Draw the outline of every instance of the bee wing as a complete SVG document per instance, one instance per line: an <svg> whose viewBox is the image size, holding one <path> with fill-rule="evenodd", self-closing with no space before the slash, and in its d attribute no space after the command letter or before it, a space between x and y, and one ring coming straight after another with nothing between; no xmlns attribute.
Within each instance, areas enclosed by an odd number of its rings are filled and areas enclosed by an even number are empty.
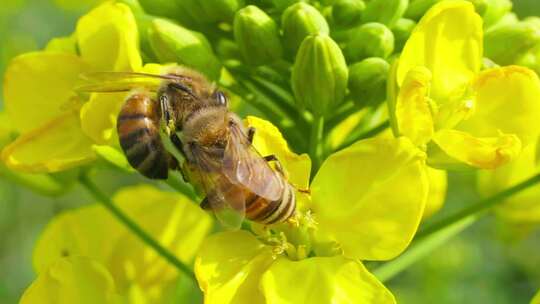
<svg viewBox="0 0 540 304"><path fill-rule="evenodd" d="M223 172L232 182L243 185L254 193L270 201L278 200L282 194L283 182L278 173L271 168L268 163L256 150L251 144L240 125L235 122L231 122L229 126L229 135L223 158Z"/></svg>
<svg viewBox="0 0 540 304"><path fill-rule="evenodd" d="M219 170L213 170L209 168L215 168L215 161L211 160L204 151L198 150L193 151L195 165L190 165L190 174L192 177L192 181L202 186L206 196L205 200L211 208L217 219L226 227L232 229L238 229L243 221L245 216L246 194L245 190L237 187L239 186L234 184Z"/></svg>
<svg viewBox="0 0 540 304"><path fill-rule="evenodd" d="M92 73L86 73L79 75L82 81L81 85L76 87L74 91L91 93L96 92L125 92L137 88L145 87L155 91L159 86L162 79L169 79L162 76L158 75L130 72L94 72Z"/></svg>
<svg viewBox="0 0 540 304"><path fill-rule="evenodd" d="M186 77L179 75L169 74L163 75L146 73L134 72L126 72L104 71L99 72L95 72L83 73L79 76L83 79L96 82L108 81L112 81L120 79L146 79L169 80L178 81L186 79Z"/></svg>

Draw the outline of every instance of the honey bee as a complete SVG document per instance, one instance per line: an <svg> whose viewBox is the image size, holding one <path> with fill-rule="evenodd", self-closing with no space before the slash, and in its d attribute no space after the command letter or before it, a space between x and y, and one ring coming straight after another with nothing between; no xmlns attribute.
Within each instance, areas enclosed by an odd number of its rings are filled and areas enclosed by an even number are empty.
<svg viewBox="0 0 540 304"><path fill-rule="evenodd" d="M180 171L186 180L202 189L206 196L200 204L203 209L212 210L221 222L228 226L239 227L244 218L263 224L272 224L287 221L295 212L296 200L295 189L287 180L278 159L273 155L262 157L252 145L255 128L245 128L239 117L228 109L228 100L225 94L198 72L177 65L161 75L153 74L117 72L104 72L85 75L85 79L90 82L80 87L78 91L91 92L129 92L118 116L117 123L120 144L131 166L145 176L154 179L167 179L169 169ZM182 165L165 146L160 138L162 134L168 137L185 160ZM269 162L274 162L275 170L270 166Z"/></svg>

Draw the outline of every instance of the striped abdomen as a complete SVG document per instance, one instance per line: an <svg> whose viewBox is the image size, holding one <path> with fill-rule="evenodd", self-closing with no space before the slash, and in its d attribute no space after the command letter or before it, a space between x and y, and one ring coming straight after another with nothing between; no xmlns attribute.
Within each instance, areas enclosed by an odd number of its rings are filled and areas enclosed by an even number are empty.
<svg viewBox="0 0 540 304"><path fill-rule="evenodd" d="M214 180L215 186L221 194L217 194L210 189L210 193L207 193L207 198L201 203L201 207L206 210L215 208L218 213L222 202L219 200L224 199L231 208L239 211L245 208L245 214L246 218L252 221L268 225L283 222L290 218L295 213L296 204L295 189L283 179L283 189L281 197L278 200L270 201L258 195L241 185L231 183L225 176L221 176ZM236 206L236 204L242 204L242 206Z"/></svg>
<svg viewBox="0 0 540 304"><path fill-rule="evenodd" d="M157 179L166 179L168 175L168 170L170 166L174 166L176 161L164 147L160 136L159 123L160 115L157 103L152 99L148 93L142 92L132 94L128 97L119 114L117 121L117 127L120 144L131 166L148 178Z"/></svg>
<svg viewBox="0 0 540 304"><path fill-rule="evenodd" d="M266 199L251 192L247 197L246 202L246 218L262 224L273 224L283 222L290 218L295 213L296 203L295 191L291 185L283 180L284 184L283 193L280 199L273 201L269 201Z"/></svg>

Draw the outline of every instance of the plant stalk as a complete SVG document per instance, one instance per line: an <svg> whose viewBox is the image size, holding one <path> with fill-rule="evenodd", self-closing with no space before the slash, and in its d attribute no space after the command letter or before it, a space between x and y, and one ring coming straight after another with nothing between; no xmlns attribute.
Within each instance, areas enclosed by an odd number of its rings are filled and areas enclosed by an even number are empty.
<svg viewBox="0 0 540 304"><path fill-rule="evenodd" d="M390 121L386 120L381 123L373 128L367 131L354 135L353 135L336 148L335 152L342 150L348 147L358 141L364 139L374 136L383 131L387 128L389 127L389 122Z"/></svg>
<svg viewBox="0 0 540 304"><path fill-rule="evenodd" d="M416 262L420 260L442 245L446 243L453 237L463 231L487 213L488 209L502 202L507 198L540 182L540 172L538 174L520 183L487 198L481 200L446 218L419 231L409 249L400 256L395 259L384 264L374 270L373 273L377 278L383 282L389 280Z"/></svg>
<svg viewBox="0 0 540 304"><path fill-rule="evenodd" d="M315 116L312 122L309 146L309 153L312 159L312 178L318 170L321 164L323 155L323 146L324 122L324 118L321 114L320 116Z"/></svg>
<svg viewBox="0 0 540 304"><path fill-rule="evenodd" d="M420 239L430 235L451 225L468 216L480 213L487 210L507 198L536 184L540 182L540 173L539 173L524 181L502 191L492 196L486 198L474 203L450 216L419 231L416 236L416 239Z"/></svg>
<svg viewBox="0 0 540 304"><path fill-rule="evenodd" d="M178 259L175 255L170 252L160 244L150 235L145 231L135 222L131 219L119 208L114 204L112 200L93 183L87 175L83 174L79 179L81 184L87 191L119 220L123 224L142 241L153 249L168 262L175 267L181 272L183 273L197 284L193 271L186 265Z"/></svg>

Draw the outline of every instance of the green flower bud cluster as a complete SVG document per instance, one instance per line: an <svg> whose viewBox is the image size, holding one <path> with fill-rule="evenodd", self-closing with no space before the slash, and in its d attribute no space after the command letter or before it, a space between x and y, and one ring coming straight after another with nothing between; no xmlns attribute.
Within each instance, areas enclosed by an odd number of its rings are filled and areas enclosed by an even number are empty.
<svg viewBox="0 0 540 304"><path fill-rule="evenodd" d="M323 1L271 0L245 1L241 0L181 1L156 1L140 0L140 5L137 9L142 48L146 56L151 60L162 62L177 62L200 70L216 81L223 66L249 91L261 82L253 83L250 75L261 75L270 79L282 78L280 93L265 95L266 99L276 101L280 95L287 100L283 110L290 112L290 105L296 105L296 111L307 110L315 116L329 117L343 104L351 101L358 106L375 106L386 99L384 87L390 59L395 52L400 51L416 24L414 20L405 16L409 6L409 0L331 0ZM138 0L123 0L133 8ZM171 20L160 19L163 15ZM264 93L268 85L260 90Z"/></svg>
<svg viewBox="0 0 540 304"><path fill-rule="evenodd" d="M488 28L494 25L502 19L506 14L510 13L512 6L511 0L467 0L474 5L476 10L482 17L484 21L484 27ZM419 20L424 15L426 11L441 0L410 0L410 3L405 13L405 17L414 20Z"/></svg>
<svg viewBox="0 0 540 304"><path fill-rule="evenodd" d="M486 32L484 42L485 52L486 56L501 65L508 65L516 62L530 51L536 46L540 44L540 23L532 21L519 21L494 27Z"/></svg>

